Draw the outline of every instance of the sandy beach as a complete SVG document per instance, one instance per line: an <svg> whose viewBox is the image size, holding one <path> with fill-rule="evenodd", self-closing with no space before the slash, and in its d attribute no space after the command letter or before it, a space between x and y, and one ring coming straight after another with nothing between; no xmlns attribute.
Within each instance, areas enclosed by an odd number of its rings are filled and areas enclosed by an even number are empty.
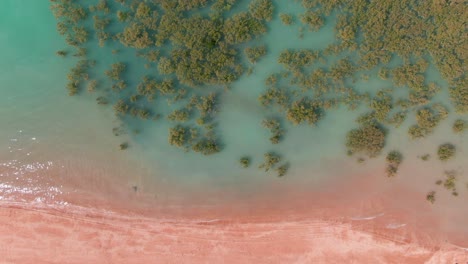
<svg viewBox="0 0 468 264"><path fill-rule="evenodd" d="M459 19L467 8L456 1L196 1L185 0L145 1L58 1L4 0L0 9L0 125L0 264L46 264L247 263L275 263L468 264L468 159L466 89L466 23ZM425 197L434 191L433 205Z"/></svg>
<svg viewBox="0 0 468 264"><path fill-rule="evenodd" d="M338 186L332 184L323 187L321 192L306 192L297 187L289 193L277 183L267 187L269 191L255 197L248 197L249 203L235 199L225 199L215 205L203 206L200 193L198 206L195 197L190 198L191 203L169 206L165 204L150 210L134 210L110 203L90 206L88 198L86 208L78 204L52 205L41 203L26 203L4 202L0 203L0 249L3 263L256 263L465 263L468 259L468 243L460 239L454 243L443 230L444 217L429 213L430 209L426 202L417 195L397 186L378 194L369 190L378 188L378 180L372 181L363 176L360 181L350 177L352 182ZM400 197L392 202L387 199L389 192ZM396 205L402 200L408 201L405 207ZM358 185L361 191L356 194L355 189ZM285 195L271 195L280 191ZM418 221L424 216L424 222Z"/></svg>

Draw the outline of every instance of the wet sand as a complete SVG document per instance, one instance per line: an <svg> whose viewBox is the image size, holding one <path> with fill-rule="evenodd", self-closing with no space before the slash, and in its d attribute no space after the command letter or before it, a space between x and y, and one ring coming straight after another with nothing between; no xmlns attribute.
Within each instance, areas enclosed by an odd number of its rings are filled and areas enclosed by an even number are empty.
<svg viewBox="0 0 468 264"><path fill-rule="evenodd" d="M468 258L467 252L448 245L430 248L408 239L408 235L395 234L378 229L367 231L360 230L351 223L320 221L282 222L248 222L240 223L234 222L160 221L144 218L129 218L111 214L89 213L70 213L19 206L3 206L0 211L0 230L3 235L0 240L3 263L200 263L464 263Z"/></svg>
<svg viewBox="0 0 468 264"><path fill-rule="evenodd" d="M137 209L129 207L136 199L125 204L121 201L91 204L89 197L85 197L86 206L81 206L75 192L74 202L64 205L40 203L29 203L1 202L0 207L0 247L1 263L466 263L468 259L468 245L465 234L461 233L455 243L444 228L445 216L438 213L417 193L400 184L387 184L387 188L382 187L387 180L372 175L349 177L349 182L324 184L318 191L311 192L295 183L275 182L258 191L257 195L240 198L226 192L222 193L211 192L187 194L177 202L153 203L154 207L150 209L141 207ZM208 205L208 197L220 197Z"/></svg>

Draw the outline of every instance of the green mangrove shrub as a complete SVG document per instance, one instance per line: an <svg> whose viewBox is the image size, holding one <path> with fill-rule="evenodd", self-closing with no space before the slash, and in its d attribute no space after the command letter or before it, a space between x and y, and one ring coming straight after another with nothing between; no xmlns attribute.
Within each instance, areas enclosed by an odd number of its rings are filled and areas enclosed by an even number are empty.
<svg viewBox="0 0 468 264"><path fill-rule="evenodd" d="M456 146L450 143L446 143L441 145L438 148L437 154L439 158L439 160L444 161L446 161L454 157L456 153Z"/></svg>
<svg viewBox="0 0 468 264"><path fill-rule="evenodd" d="M348 150L351 154L358 153L362 153L367 155L370 157L375 157L379 155L385 144L385 132L379 125L375 124L366 125L354 130L349 131L346 138L346 146Z"/></svg>

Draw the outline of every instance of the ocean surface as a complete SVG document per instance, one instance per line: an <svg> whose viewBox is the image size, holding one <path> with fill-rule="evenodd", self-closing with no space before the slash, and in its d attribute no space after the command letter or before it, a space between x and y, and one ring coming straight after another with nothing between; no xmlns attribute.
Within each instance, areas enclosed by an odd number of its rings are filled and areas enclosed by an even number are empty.
<svg viewBox="0 0 468 264"><path fill-rule="evenodd" d="M424 204L427 191L438 188L437 202L432 206L426 205L427 214L441 216L441 228L448 233L468 234L466 201L468 196L468 144L466 135L454 135L450 129L454 120L461 116L452 115L441 123L433 134L422 140L409 140L407 128L414 123L414 117L408 118L400 128L391 130L383 153L393 150L400 150L405 158L396 178L386 179L384 155L361 163L346 155L345 138L347 131L358 126L354 120L365 110L349 111L344 107L329 111L316 127L286 125L286 139L278 145L270 145L268 131L261 126L261 120L271 115L259 106L257 98L265 88L265 80L271 73L281 71L281 66L276 61L280 52L287 48L324 48L334 40L334 19L327 19L326 25L317 32L304 31L304 37L300 38L299 22L289 28L282 24L277 15L269 25L269 33L253 42L268 45L268 54L255 65L252 74L236 81L222 97L222 105L218 119L222 140L225 146L221 153L208 157L193 153L186 153L169 145L166 134L170 124L163 119L153 122L145 122L117 119L110 106L101 106L95 103L96 94L85 94L69 97L65 88L67 73L74 63L73 59L56 57L55 52L67 48L65 41L56 31L56 23L47 0L2 0L0 13L0 200L63 205L74 204L85 205L100 201L104 204L141 207L147 210L178 206L200 206L222 205L224 201L235 202L246 207L255 207L251 200L261 194L263 205L272 207L282 197L288 197L298 190L305 194L326 190L333 194L333 186L339 186L363 175L371 175L377 179L371 190L376 196L380 193L390 195L395 186L414 192ZM90 49L90 54L98 59L97 69L104 70L109 63L124 61L129 64L131 76L144 72L141 61L130 52L121 52L115 58L111 54L112 47ZM291 166L287 176L279 178L273 173L266 173L256 168L267 151L279 152ZM345 195L351 195L360 207L356 214L342 216L359 219L373 216L386 217L384 208L374 209L368 195L359 190L349 190ZM457 170L458 198L433 183L442 178L445 170ZM457 146L457 157L449 162L441 163L436 158L437 146L450 141ZM388 87L392 83L381 80L376 76L371 76L367 81L359 81L354 85L361 89ZM302 7L296 1L276 1L277 12L298 13ZM243 154L252 157L253 165L245 170L237 162ZM395 196L395 207L411 212L412 201L407 203ZM447 92L441 91L434 100L451 106ZM114 136L111 129L124 125L129 132L120 136ZM433 70L429 78L444 85L437 71ZM432 157L430 161L422 161L419 157L429 152ZM129 148L123 151L118 149L121 142L128 142Z"/></svg>

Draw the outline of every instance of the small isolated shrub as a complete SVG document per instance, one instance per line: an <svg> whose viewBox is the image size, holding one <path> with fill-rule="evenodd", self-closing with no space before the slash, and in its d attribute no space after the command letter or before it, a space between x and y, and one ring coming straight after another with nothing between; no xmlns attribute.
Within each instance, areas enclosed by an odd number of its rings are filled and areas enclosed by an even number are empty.
<svg viewBox="0 0 468 264"><path fill-rule="evenodd" d="M440 160L442 161L446 161L450 159L454 156L456 152L456 148L453 144L447 143L439 146L438 151L437 153Z"/></svg>

